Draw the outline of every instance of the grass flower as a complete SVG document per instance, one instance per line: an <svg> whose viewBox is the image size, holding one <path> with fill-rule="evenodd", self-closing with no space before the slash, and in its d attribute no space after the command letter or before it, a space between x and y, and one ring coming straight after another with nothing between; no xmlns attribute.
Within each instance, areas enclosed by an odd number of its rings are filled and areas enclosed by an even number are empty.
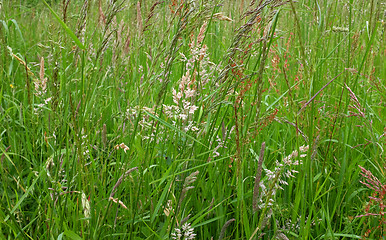
<svg viewBox="0 0 386 240"><path fill-rule="evenodd" d="M89 218L91 216L90 211L90 204L88 199L85 193L82 190L81 195L82 206L83 208L83 212L86 218Z"/></svg>
<svg viewBox="0 0 386 240"><path fill-rule="evenodd" d="M129 174L135 170L138 170L138 167L133 167L135 168L132 168L128 170L120 176L120 177L114 186L110 195L110 199L111 197L112 199L115 194L118 188L123 181Z"/></svg>
<svg viewBox="0 0 386 240"><path fill-rule="evenodd" d="M381 182L378 178L373 175L371 171L368 170L361 166L358 167L361 169L361 174L364 180L359 182L374 192L368 197L369 201L365 209L365 214L359 215L355 217L359 218L366 217L376 218L378 224L374 223L370 224L370 228L365 231L364 235L365 239L371 235L374 236L379 236L380 240L382 235L384 238L386 231L386 219L385 215L386 201L386 184ZM370 222L370 220L367 221Z"/></svg>
<svg viewBox="0 0 386 240"><path fill-rule="evenodd" d="M295 159L299 156L301 158L307 157L305 153L308 151L309 146L307 145L308 146L303 146L299 147L299 150L295 150L290 154L287 156L283 158L282 162L276 161L276 166L274 170L264 169L268 178L268 181L272 181L275 177L278 172L282 173L279 175L278 182L275 186L275 189L284 189L279 185L288 185L288 182L283 179L286 178L295 178L294 174L298 173L299 172L291 168L290 170L291 166L296 166L302 164L301 160ZM299 151L302 153L304 153L299 155Z"/></svg>
<svg viewBox="0 0 386 240"><path fill-rule="evenodd" d="M126 205L120 200L117 198L109 197L109 200L113 201L113 202L118 204L122 206L123 208L127 209Z"/></svg>
<svg viewBox="0 0 386 240"><path fill-rule="evenodd" d="M126 154L126 151L130 150L128 149L130 148L123 143L122 143L117 145L113 148L116 149L123 149Z"/></svg>
<svg viewBox="0 0 386 240"><path fill-rule="evenodd" d="M190 223L186 223L180 228L175 228L173 233L170 235L172 235L172 239L177 240L190 240L195 239L196 235L194 232L194 228L193 227L192 228Z"/></svg>

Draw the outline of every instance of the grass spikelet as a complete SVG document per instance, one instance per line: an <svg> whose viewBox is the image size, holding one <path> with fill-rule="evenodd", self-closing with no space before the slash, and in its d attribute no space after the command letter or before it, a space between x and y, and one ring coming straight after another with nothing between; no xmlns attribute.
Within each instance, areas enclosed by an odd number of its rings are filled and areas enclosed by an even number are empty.
<svg viewBox="0 0 386 240"><path fill-rule="evenodd" d="M289 239L284 233L280 232L279 232L276 237L277 239L282 240L289 240Z"/></svg>
<svg viewBox="0 0 386 240"><path fill-rule="evenodd" d="M106 148L107 144L107 129L106 124L103 124L102 133L102 143L104 148Z"/></svg>
<svg viewBox="0 0 386 240"><path fill-rule="evenodd" d="M47 80L48 80L45 76L44 62L44 58L42 56L40 59L40 69L39 73L40 81L36 81L36 79L34 83L35 87L35 93L37 96L41 96L46 93L47 89Z"/></svg>
<svg viewBox="0 0 386 240"><path fill-rule="evenodd" d="M30 77L36 82L38 81L37 77L35 75L28 66L26 62L12 52L12 49L9 47L7 47L9 52L12 57L16 59L19 63L25 67L26 71L28 76Z"/></svg>
<svg viewBox="0 0 386 240"><path fill-rule="evenodd" d="M171 235L173 240L191 240L195 239L196 234L194 233L194 229L195 228L191 227L190 223L186 223L180 228L175 228L173 233Z"/></svg>
<svg viewBox="0 0 386 240"><path fill-rule="evenodd" d="M224 13L221 12L213 14L213 18L223 21L226 21L230 22L234 21L230 18L224 15Z"/></svg>
<svg viewBox="0 0 386 240"><path fill-rule="evenodd" d="M361 166L358 167L361 169L361 174L364 180L359 182L372 191L372 195L368 196L369 201L366 205L365 210L365 214L358 215L356 218L362 218L366 217L368 222L375 222L375 224L369 224L369 227L366 231L366 228L363 228L363 234L364 240L371 236L381 239L381 236L385 237L386 228L385 230L386 223L385 210L386 206L386 202L385 198L386 194L386 184L381 182L372 172Z"/></svg>
<svg viewBox="0 0 386 240"><path fill-rule="evenodd" d="M100 26L105 26L106 24L106 17L103 12L102 7L102 0L99 0L99 6L98 11L99 9L98 14L99 14L98 21L98 22Z"/></svg>
<svg viewBox="0 0 386 240"><path fill-rule="evenodd" d="M44 57L41 57L40 60L40 69L39 76L41 81L44 81L44 71L45 73L44 66Z"/></svg>
<svg viewBox="0 0 386 240"><path fill-rule="evenodd" d="M271 200L272 195L275 193L276 184L280 177L280 171L277 171L274 176L272 181L269 186L269 190L267 194L266 193L266 198L265 202L264 207L261 212L260 215L257 227L260 231L266 226L268 221L270 218L272 211L270 204L269 204ZM268 215L267 213L268 211Z"/></svg>
<svg viewBox="0 0 386 240"><path fill-rule="evenodd" d="M162 76L163 80L158 95L156 103L158 105L162 99L168 86L170 82L170 73L172 66L172 64L176 57L181 46L179 43L180 39L184 36L191 36L192 32L196 30L204 20L206 16L210 9L206 6L202 8L198 8L193 1L184 3L183 0L174 14L173 19L176 18L175 21L177 25L176 30L166 53L165 59L167 60L163 68Z"/></svg>
<svg viewBox="0 0 386 240"><path fill-rule="evenodd" d="M117 189L123 181L129 174L135 170L138 170L138 167L136 167L129 169L129 170L122 174L120 178L119 178L114 186L110 195L110 198L113 198L117 190Z"/></svg>
<svg viewBox="0 0 386 240"><path fill-rule="evenodd" d="M127 209L127 207L122 201L117 198L109 197L109 200L114 202L115 203L119 204L121 206L125 209Z"/></svg>
<svg viewBox="0 0 386 240"><path fill-rule="evenodd" d="M125 0L121 0L123 1L116 1L112 4L109 4L106 13L105 17L106 21L104 26L103 35L103 40L99 42L99 45L96 51L95 60L96 61L99 59L101 66L103 62L103 60L104 54L110 45L114 38L114 37L118 30L117 29L117 14L124 9L125 9ZM129 32L128 35L129 37Z"/></svg>
<svg viewBox="0 0 386 240"><path fill-rule="evenodd" d="M117 145L113 148L116 149L123 149L126 154L127 149L128 150L130 149L123 143Z"/></svg>
<svg viewBox="0 0 386 240"><path fill-rule="evenodd" d="M262 39L262 49L260 53L260 66L258 70L256 79L252 81L252 75L246 76L244 75L245 67L245 62L252 53L250 50L253 44L248 42L248 37L254 26L258 26L261 30L267 29L274 30L267 27L273 19L268 16L265 22L255 20L262 14L263 9L269 5L271 1L267 1L253 9L246 12L245 16L249 18L246 23L236 30L236 34L227 55L228 59L228 66L221 72L219 81L228 87L222 91L227 92L231 91L238 92L233 106L235 121L235 130L236 134L235 138L236 144L237 176L239 176L243 156L240 142L244 139L241 134L243 125L239 115L239 110L243 108L243 103L246 93L254 86L256 86L255 94L256 98L256 115L259 117L263 82L262 77L264 72L264 68L268 53L268 34L265 34ZM270 7L271 16L274 10ZM235 88L239 86L239 91Z"/></svg>
<svg viewBox="0 0 386 240"><path fill-rule="evenodd" d="M265 142L263 142L261 146L260 154L259 155L257 172L256 173L254 186L253 193L253 210L255 213L258 209L258 199L260 184L261 177L262 171L263 158L264 154L265 146Z"/></svg>
<svg viewBox="0 0 386 240"><path fill-rule="evenodd" d="M219 240L220 240L224 239L226 231L226 230L232 222L236 221L236 219L231 219L227 221L223 226L220 233Z"/></svg>
<svg viewBox="0 0 386 240"><path fill-rule="evenodd" d="M156 7L164 2L165 1L156 1L152 6L150 9L149 13L145 21L145 26L144 26L142 31L144 32L148 30L149 30L149 29L153 23L151 23L151 21L155 13L155 11Z"/></svg>
<svg viewBox="0 0 386 240"><path fill-rule="evenodd" d="M63 22L66 23L67 21L67 17L68 7L71 0L63 0L62 5L63 18Z"/></svg>
<svg viewBox="0 0 386 240"><path fill-rule="evenodd" d="M89 1L87 0L85 0L82 6L79 19L78 18L77 34L76 34L81 43L85 44L85 37L86 31L87 21L89 6Z"/></svg>
<svg viewBox="0 0 386 240"><path fill-rule="evenodd" d="M362 107L358 99L355 94L347 84L345 84L346 89L349 91L350 97L352 101L355 104L350 105L349 107L356 110L356 112L354 112L350 111L350 117L353 116L358 116L364 118L365 118L365 109L363 108Z"/></svg>
<svg viewBox="0 0 386 240"><path fill-rule="evenodd" d="M129 26L127 30L127 35L124 45L124 51L123 49L125 56L129 53L130 49L131 38L130 35L130 31Z"/></svg>
<svg viewBox="0 0 386 240"><path fill-rule="evenodd" d="M200 45L203 41L205 37L205 33L208 23L206 20L201 27L199 33L197 37L197 45Z"/></svg>
<svg viewBox="0 0 386 240"><path fill-rule="evenodd" d="M185 198L186 196L187 191L194 188L195 187L190 185L195 182L199 173L199 171L197 171L190 174L190 175L186 177L184 182L183 187L180 198L179 205L180 207L180 205Z"/></svg>
<svg viewBox="0 0 386 240"><path fill-rule="evenodd" d="M85 193L82 190L81 197L82 204L84 215L87 219L88 218L91 216L90 209L90 204L88 199Z"/></svg>
<svg viewBox="0 0 386 240"><path fill-rule="evenodd" d="M137 30L138 36L141 36L142 34L143 26L143 22L141 12L141 5L140 1L138 1L136 6L137 16Z"/></svg>

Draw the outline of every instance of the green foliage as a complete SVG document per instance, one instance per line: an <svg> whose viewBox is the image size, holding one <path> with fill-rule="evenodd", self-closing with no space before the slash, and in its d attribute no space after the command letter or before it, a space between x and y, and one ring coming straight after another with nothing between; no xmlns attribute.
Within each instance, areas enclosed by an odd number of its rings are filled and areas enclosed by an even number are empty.
<svg viewBox="0 0 386 240"><path fill-rule="evenodd" d="M178 234L186 234L185 239L378 239L385 237L384 218L382 211L386 171L385 158L386 47L384 5L381 1L219 1L215 0L195 1L0 1L0 239L182 239ZM378 185L361 183L375 178Z"/></svg>

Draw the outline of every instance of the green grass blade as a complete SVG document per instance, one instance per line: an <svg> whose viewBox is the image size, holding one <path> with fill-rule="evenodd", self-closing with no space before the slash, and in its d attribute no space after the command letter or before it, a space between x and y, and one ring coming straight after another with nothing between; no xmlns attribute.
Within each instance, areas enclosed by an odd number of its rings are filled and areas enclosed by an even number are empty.
<svg viewBox="0 0 386 240"><path fill-rule="evenodd" d="M49 9L59 23L66 32L80 49L84 50L86 49L84 45L82 43L76 36L72 30L64 23L56 13L49 5L45 0L43 0L43 2Z"/></svg>
<svg viewBox="0 0 386 240"><path fill-rule="evenodd" d="M64 235L65 235L71 239L74 240L82 240L82 239L79 235L74 232L70 230L66 230L65 232L64 230Z"/></svg>
<svg viewBox="0 0 386 240"><path fill-rule="evenodd" d="M153 214L151 218L150 222L154 222L155 219L158 214L158 212L161 206L164 201L170 186L171 185L173 181L172 180L174 179L170 179L168 182L167 186L164 189L161 195L161 197L160 197L156 206Z"/></svg>
<svg viewBox="0 0 386 240"><path fill-rule="evenodd" d="M34 187L34 186L38 180L42 175L42 174L46 172L43 170L41 170L39 174L34 180L30 186L26 191L25 193L19 200L15 205L10 212L10 214L13 214L19 207L26 197L27 197ZM11 216L8 214L4 220L5 223L9 218Z"/></svg>

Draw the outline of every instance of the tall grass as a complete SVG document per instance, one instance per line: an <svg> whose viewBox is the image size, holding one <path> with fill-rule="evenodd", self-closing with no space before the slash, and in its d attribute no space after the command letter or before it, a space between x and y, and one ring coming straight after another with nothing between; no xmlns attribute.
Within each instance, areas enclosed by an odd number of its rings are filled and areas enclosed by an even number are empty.
<svg viewBox="0 0 386 240"><path fill-rule="evenodd" d="M386 6L382 1L270 1L223 1L211 0L129 1L125 0L93 1L0 1L0 79L0 163L1 178L0 239L9 239L345 239L385 239L385 152L386 40L385 36Z"/></svg>

